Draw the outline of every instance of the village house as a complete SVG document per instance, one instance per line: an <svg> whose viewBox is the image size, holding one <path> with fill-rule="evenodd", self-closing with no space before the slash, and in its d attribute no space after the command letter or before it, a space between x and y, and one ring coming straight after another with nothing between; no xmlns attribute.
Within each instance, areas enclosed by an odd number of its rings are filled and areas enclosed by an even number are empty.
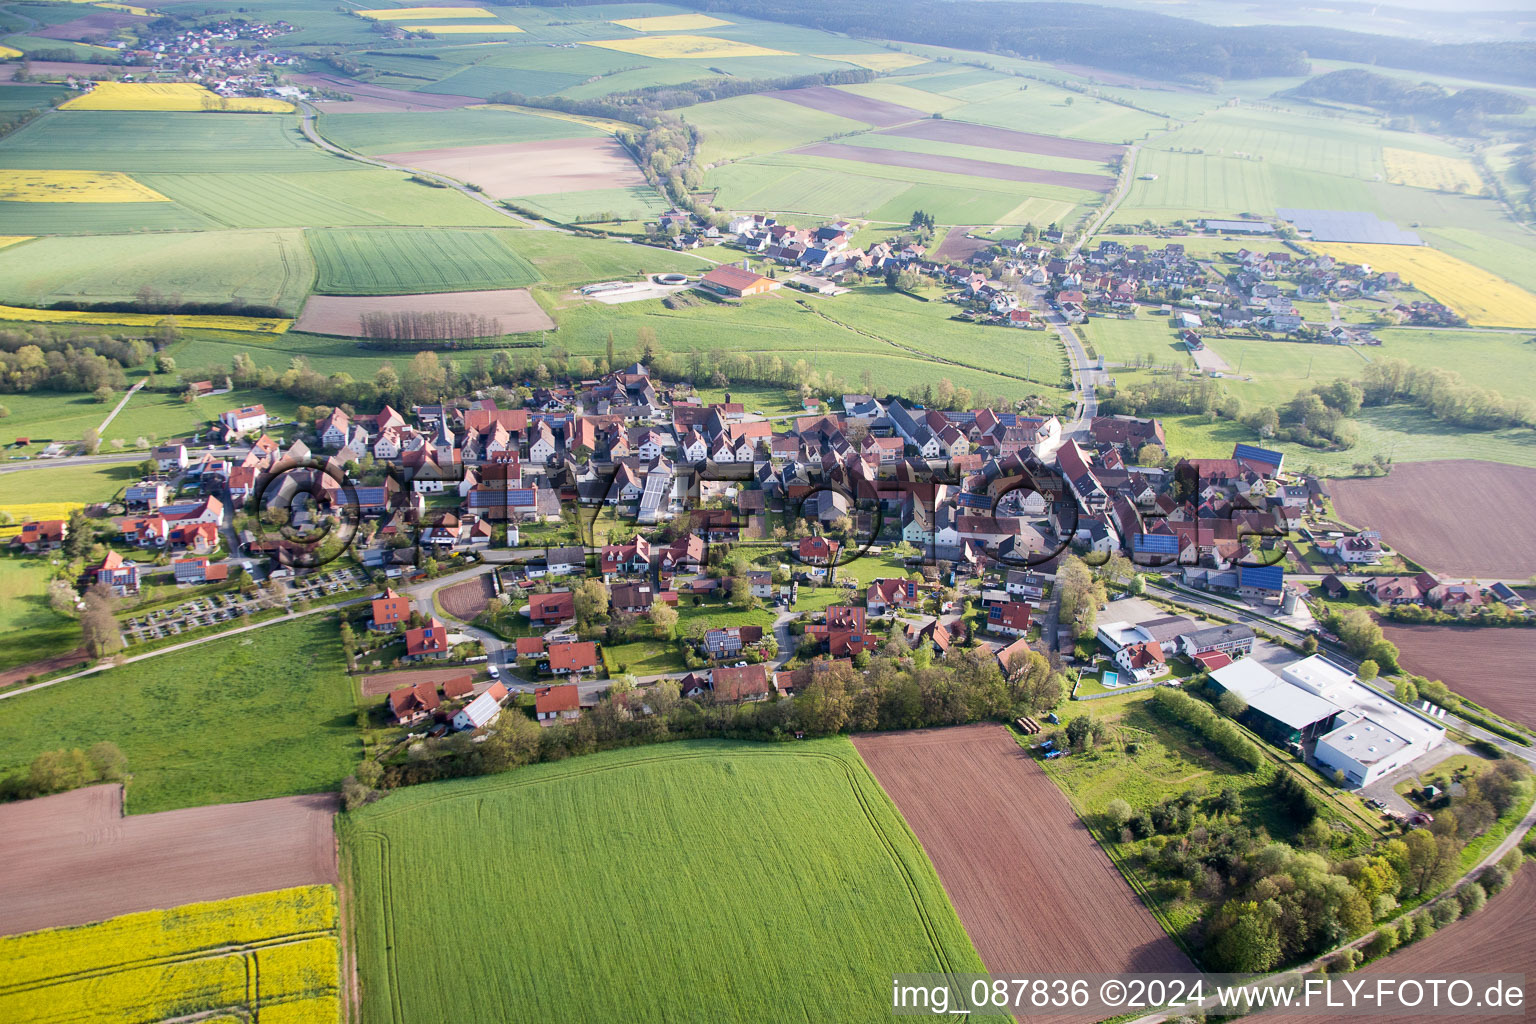
<svg viewBox="0 0 1536 1024"><path fill-rule="evenodd" d="M493 682L485 691L458 711L452 719L452 725L455 730L464 731L479 729L492 724L501 713L501 703L509 693L501 682Z"/></svg>
<svg viewBox="0 0 1536 1024"><path fill-rule="evenodd" d="M535 715L537 722L550 724L563 720L572 720L580 717L580 699L578 686L574 684L563 684L535 689Z"/></svg>

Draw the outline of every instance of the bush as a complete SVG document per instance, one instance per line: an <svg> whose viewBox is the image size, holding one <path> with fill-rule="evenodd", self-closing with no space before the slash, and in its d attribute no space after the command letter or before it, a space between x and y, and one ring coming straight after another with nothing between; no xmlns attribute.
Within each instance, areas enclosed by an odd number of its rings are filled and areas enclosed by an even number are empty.
<svg viewBox="0 0 1536 1024"><path fill-rule="evenodd" d="M1367 953L1373 958L1385 955L1397 947L1401 941L1398 927L1390 921L1379 926L1375 935L1367 946Z"/></svg>
<svg viewBox="0 0 1536 1024"><path fill-rule="evenodd" d="M1510 874L1499 864L1493 864L1486 867L1477 875L1476 884L1480 885L1487 895L1496 895L1509 885L1511 879Z"/></svg>
<svg viewBox="0 0 1536 1024"><path fill-rule="evenodd" d="M1487 893L1483 886L1476 882L1469 882L1460 888L1455 894L1455 898L1459 905L1461 916L1469 916L1481 910L1486 903Z"/></svg>
<svg viewBox="0 0 1536 1024"><path fill-rule="evenodd" d="M1111 800L1106 808L1105 815L1106 820L1110 827L1117 831L1124 828L1133 815L1133 810L1127 801L1117 797Z"/></svg>
<svg viewBox="0 0 1536 1024"><path fill-rule="evenodd" d="M1457 920L1461 913L1460 905L1455 898L1447 897L1436 902L1429 910L1435 928L1442 928Z"/></svg>
<svg viewBox="0 0 1536 1024"><path fill-rule="evenodd" d="M1403 939L1404 943L1411 941L1415 942L1423 940L1433 934L1436 929L1432 916L1428 911L1420 909L1406 920ZM1407 933L1411 928L1411 935Z"/></svg>

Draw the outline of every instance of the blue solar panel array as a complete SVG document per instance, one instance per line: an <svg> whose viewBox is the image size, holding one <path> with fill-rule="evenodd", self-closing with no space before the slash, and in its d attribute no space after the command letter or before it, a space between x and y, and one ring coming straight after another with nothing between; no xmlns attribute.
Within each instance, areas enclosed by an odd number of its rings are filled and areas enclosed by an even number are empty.
<svg viewBox="0 0 1536 1024"><path fill-rule="evenodd" d="M1234 458L1251 460L1279 467L1283 464L1283 454L1276 451L1241 443L1237 443L1234 449Z"/></svg>
<svg viewBox="0 0 1536 1024"><path fill-rule="evenodd" d="M988 495L963 492L957 496L957 504L963 508L989 510L992 506L992 500Z"/></svg>
<svg viewBox="0 0 1536 1024"><path fill-rule="evenodd" d="M1138 553L1177 555L1179 550L1179 539L1176 535L1139 533L1133 538L1133 550Z"/></svg>
<svg viewBox="0 0 1536 1024"><path fill-rule="evenodd" d="M1416 233L1402 229L1392 222L1384 221L1369 213L1356 211L1320 210L1286 208L1277 210L1279 216L1295 225L1298 230L1309 233L1314 241L1327 241L1380 244L1421 245L1423 240Z"/></svg>
<svg viewBox="0 0 1536 1024"><path fill-rule="evenodd" d="M1283 569L1278 566L1239 566L1239 577L1241 586L1275 591L1279 591L1283 586L1284 574Z"/></svg>

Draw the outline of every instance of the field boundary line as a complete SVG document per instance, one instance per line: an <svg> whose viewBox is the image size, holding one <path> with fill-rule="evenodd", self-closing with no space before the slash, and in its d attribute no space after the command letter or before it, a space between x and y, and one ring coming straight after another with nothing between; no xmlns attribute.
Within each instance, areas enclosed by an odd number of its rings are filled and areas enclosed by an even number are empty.
<svg viewBox="0 0 1536 1024"><path fill-rule="evenodd" d="M126 971L247 955L262 949L336 937L331 930L321 929L316 931L290 933L237 944L189 950L184 952L124 962L69 974L55 975L0 987L0 995L13 995L60 984L97 979Z"/></svg>

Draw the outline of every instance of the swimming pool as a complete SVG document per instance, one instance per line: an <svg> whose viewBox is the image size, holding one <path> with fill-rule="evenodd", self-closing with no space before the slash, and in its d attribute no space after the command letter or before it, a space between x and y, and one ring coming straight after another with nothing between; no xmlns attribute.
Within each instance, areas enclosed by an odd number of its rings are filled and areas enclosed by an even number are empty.
<svg viewBox="0 0 1536 1024"><path fill-rule="evenodd" d="M1104 687L1116 687L1118 684L1118 673L1113 671L1104 671L1101 677L1101 682Z"/></svg>

